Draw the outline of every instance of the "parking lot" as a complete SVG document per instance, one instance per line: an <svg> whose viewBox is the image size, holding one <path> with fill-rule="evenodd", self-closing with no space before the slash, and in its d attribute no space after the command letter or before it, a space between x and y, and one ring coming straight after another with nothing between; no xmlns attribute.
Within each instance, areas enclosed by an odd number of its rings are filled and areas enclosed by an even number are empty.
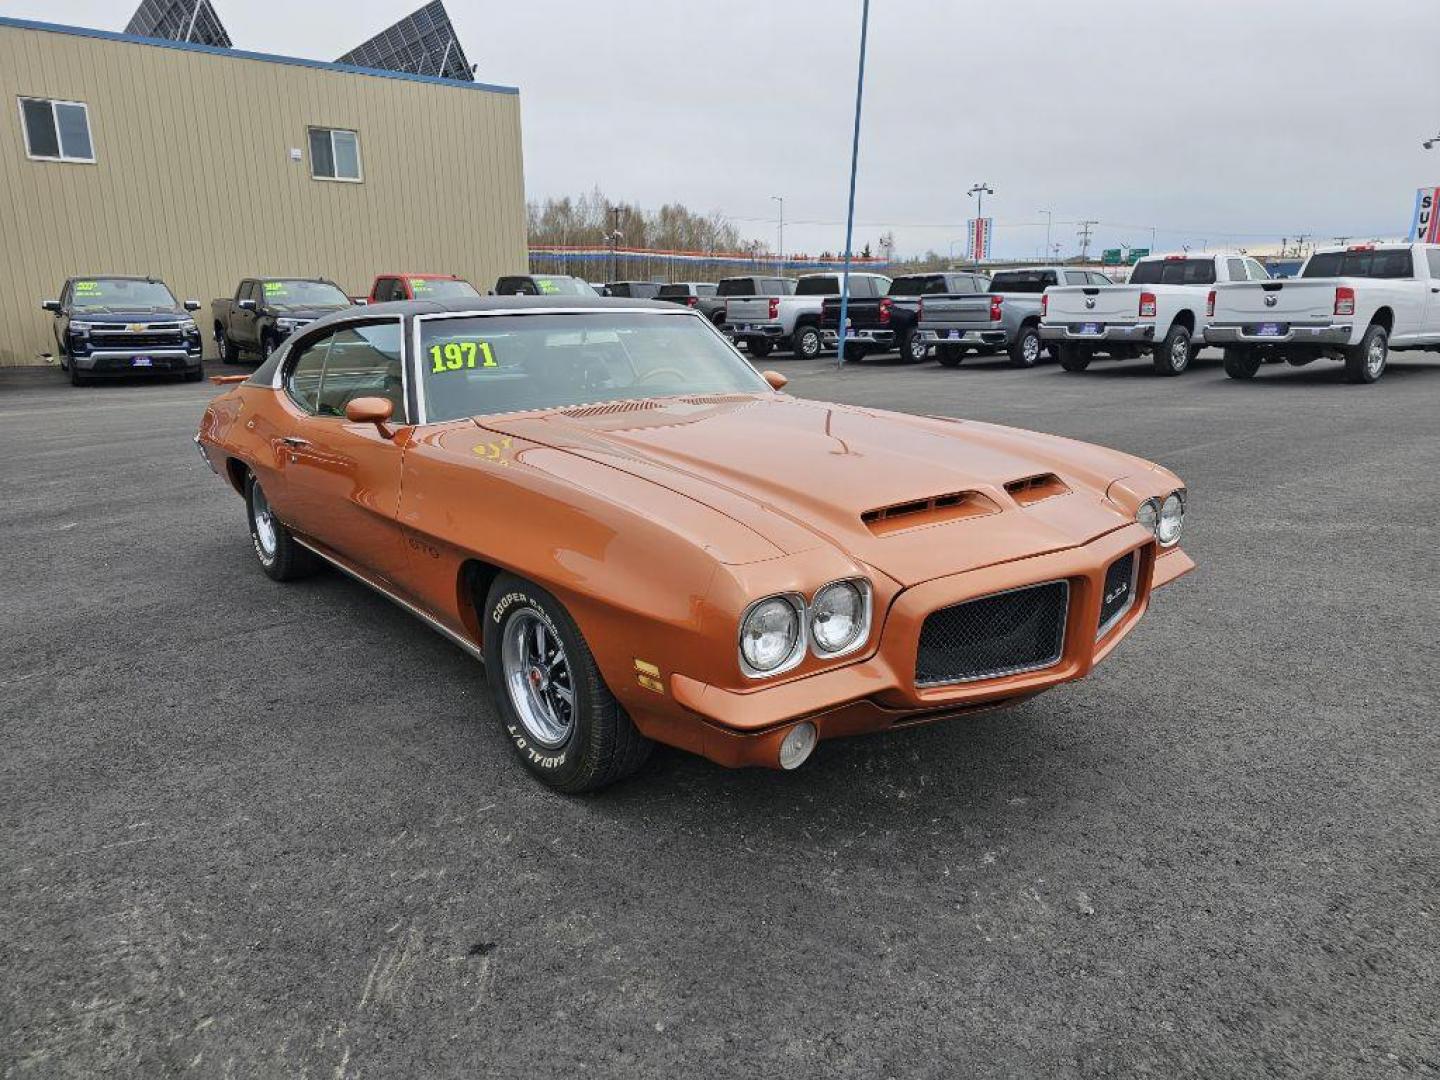
<svg viewBox="0 0 1440 1080"><path fill-rule="evenodd" d="M1209 351L1180 379L1155 378L1149 361L1098 362L1082 375L969 358L958 370L875 358L837 371L832 360L767 359L798 395L1013 424L1113 446L1174 468L1191 491L1185 546L1200 569L1159 596L1145 621L1093 676L1007 711L881 737L825 743L797 773L733 772L661 747L636 779L591 798L559 797L516 768L471 658L377 595L337 573L279 586L256 568L241 501L209 472L190 443L211 384L67 386L58 371L0 370L0 516L12 558L3 607L7 659L0 677L0 1072L7 1076L148 1075L187 1068L212 1076L1340 1076L1437 1076L1440 707L1440 563L1434 532L1440 489L1440 354L1398 353L1377 385L1347 386L1337 364L1265 369L1252 383L1227 379Z"/></svg>

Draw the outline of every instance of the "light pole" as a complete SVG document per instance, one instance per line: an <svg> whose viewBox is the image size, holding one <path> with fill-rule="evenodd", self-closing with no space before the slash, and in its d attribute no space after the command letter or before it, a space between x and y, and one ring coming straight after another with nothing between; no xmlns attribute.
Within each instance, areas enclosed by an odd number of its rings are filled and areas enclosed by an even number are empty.
<svg viewBox="0 0 1440 1080"><path fill-rule="evenodd" d="M841 300L841 307L839 315L837 363L842 367L845 362L850 286L850 269L852 256L855 198L858 167L858 155L862 110L866 54L868 39L868 21L870 0L862 0L862 20L859 51L850 176Z"/></svg>
<svg viewBox="0 0 1440 1080"><path fill-rule="evenodd" d="M778 270L783 272L784 266L784 197L773 195L768 198L779 203L778 240Z"/></svg>
<svg viewBox="0 0 1440 1080"><path fill-rule="evenodd" d="M1048 253L1051 247L1051 235L1053 223L1053 211L1046 209L1042 209L1038 212L1045 214L1047 218L1047 226L1045 246L1045 251Z"/></svg>
<svg viewBox="0 0 1440 1080"><path fill-rule="evenodd" d="M988 182L981 182L974 185L967 192L967 196L977 197L977 213L976 240L974 255L974 265L978 269L980 261L980 245L978 241L984 228L983 221L983 199L985 194L995 194L994 189L988 186Z"/></svg>
<svg viewBox="0 0 1440 1080"><path fill-rule="evenodd" d="M949 260L952 264L955 258L954 249L956 244L965 241L965 238L959 238L953 239L949 242Z"/></svg>

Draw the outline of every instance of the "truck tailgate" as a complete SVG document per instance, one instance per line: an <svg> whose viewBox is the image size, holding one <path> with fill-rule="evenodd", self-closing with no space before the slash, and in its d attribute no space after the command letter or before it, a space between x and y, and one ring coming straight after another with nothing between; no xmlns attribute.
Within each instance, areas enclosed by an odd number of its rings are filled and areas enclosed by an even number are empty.
<svg viewBox="0 0 1440 1080"><path fill-rule="evenodd" d="M983 293L971 296L924 298L921 321L923 326L982 325L987 328L991 325L991 298Z"/></svg>
<svg viewBox="0 0 1440 1080"><path fill-rule="evenodd" d="M730 299L726 304L727 320L733 323L741 323L762 322L770 319L771 306L769 297L746 298Z"/></svg>
<svg viewBox="0 0 1440 1080"><path fill-rule="evenodd" d="M1138 316L1140 295L1144 290L1141 286L1116 285L1112 286L1059 286L1046 289L1047 305L1046 322L1064 322L1132 320Z"/></svg>
<svg viewBox="0 0 1440 1080"><path fill-rule="evenodd" d="M1333 315L1336 285L1346 283L1340 279L1291 279L1282 281L1219 284L1215 286L1216 300L1214 318L1218 321L1229 319L1257 319L1269 321L1326 321Z"/></svg>

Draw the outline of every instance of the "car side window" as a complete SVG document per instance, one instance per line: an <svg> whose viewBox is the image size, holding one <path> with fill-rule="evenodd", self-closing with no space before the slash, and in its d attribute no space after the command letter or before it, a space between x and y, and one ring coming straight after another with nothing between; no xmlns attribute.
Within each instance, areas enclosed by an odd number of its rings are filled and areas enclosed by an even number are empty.
<svg viewBox="0 0 1440 1080"><path fill-rule="evenodd" d="M1440 248L1427 248L1426 253L1428 262L1430 278L1434 279L1440 279Z"/></svg>
<svg viewBox="0 0 1440 1080"><path fill-rule="evenodd" d="M1065 283L1068 285L1086 285L1090 283L1087 273L1082 271L1065 271Z"/></svg>
<svg viewBox="0 0 1440 1080"><path fill-rule="evenodd" d="M1260 281L1271 280L1270 275L1266 269L1254 259L1247 259L1246 262L1249 273L1250 280L1255 281Z"/></svg>
<svg viewBox="0 0 1440 1080"><path fill-rule="evenodd" d="M1236 258L1226 259L1227 273L1227 278L1231 281L1243 281L1247 280L1247 272L1243 260Z"/></svg>
<svg viewBox="0 0 1440 1080"><path fill-rule="evenodd" d="M396 282L394 278L381 278L377 283L374 292L376 303L386 302L396 298L394 287Z"/></svg>
<svg viewBox="0 0 1440 1080"><path fill-rule="evenodd" d="M355 398L371 396L390 399L397 419L405 415L402 368L401 326L397 319L380 323L340 328L306 342L290 357L284 381L286 392L295 404L313 416L344 417L346 405Z"/></svg>

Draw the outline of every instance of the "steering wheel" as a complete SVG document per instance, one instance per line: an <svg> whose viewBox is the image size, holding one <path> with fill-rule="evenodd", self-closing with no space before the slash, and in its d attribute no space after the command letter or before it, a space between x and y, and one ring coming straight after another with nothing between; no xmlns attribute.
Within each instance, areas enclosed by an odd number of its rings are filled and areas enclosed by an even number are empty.
<svg viewBox="0 0 1440 1080"><path fill-rule="evenodd" d="M657 376L672 376L683 382L686 377L685 373L673 367L654 368L643 374L635 381L635 385L642 385L647 383Z"/></svg>

